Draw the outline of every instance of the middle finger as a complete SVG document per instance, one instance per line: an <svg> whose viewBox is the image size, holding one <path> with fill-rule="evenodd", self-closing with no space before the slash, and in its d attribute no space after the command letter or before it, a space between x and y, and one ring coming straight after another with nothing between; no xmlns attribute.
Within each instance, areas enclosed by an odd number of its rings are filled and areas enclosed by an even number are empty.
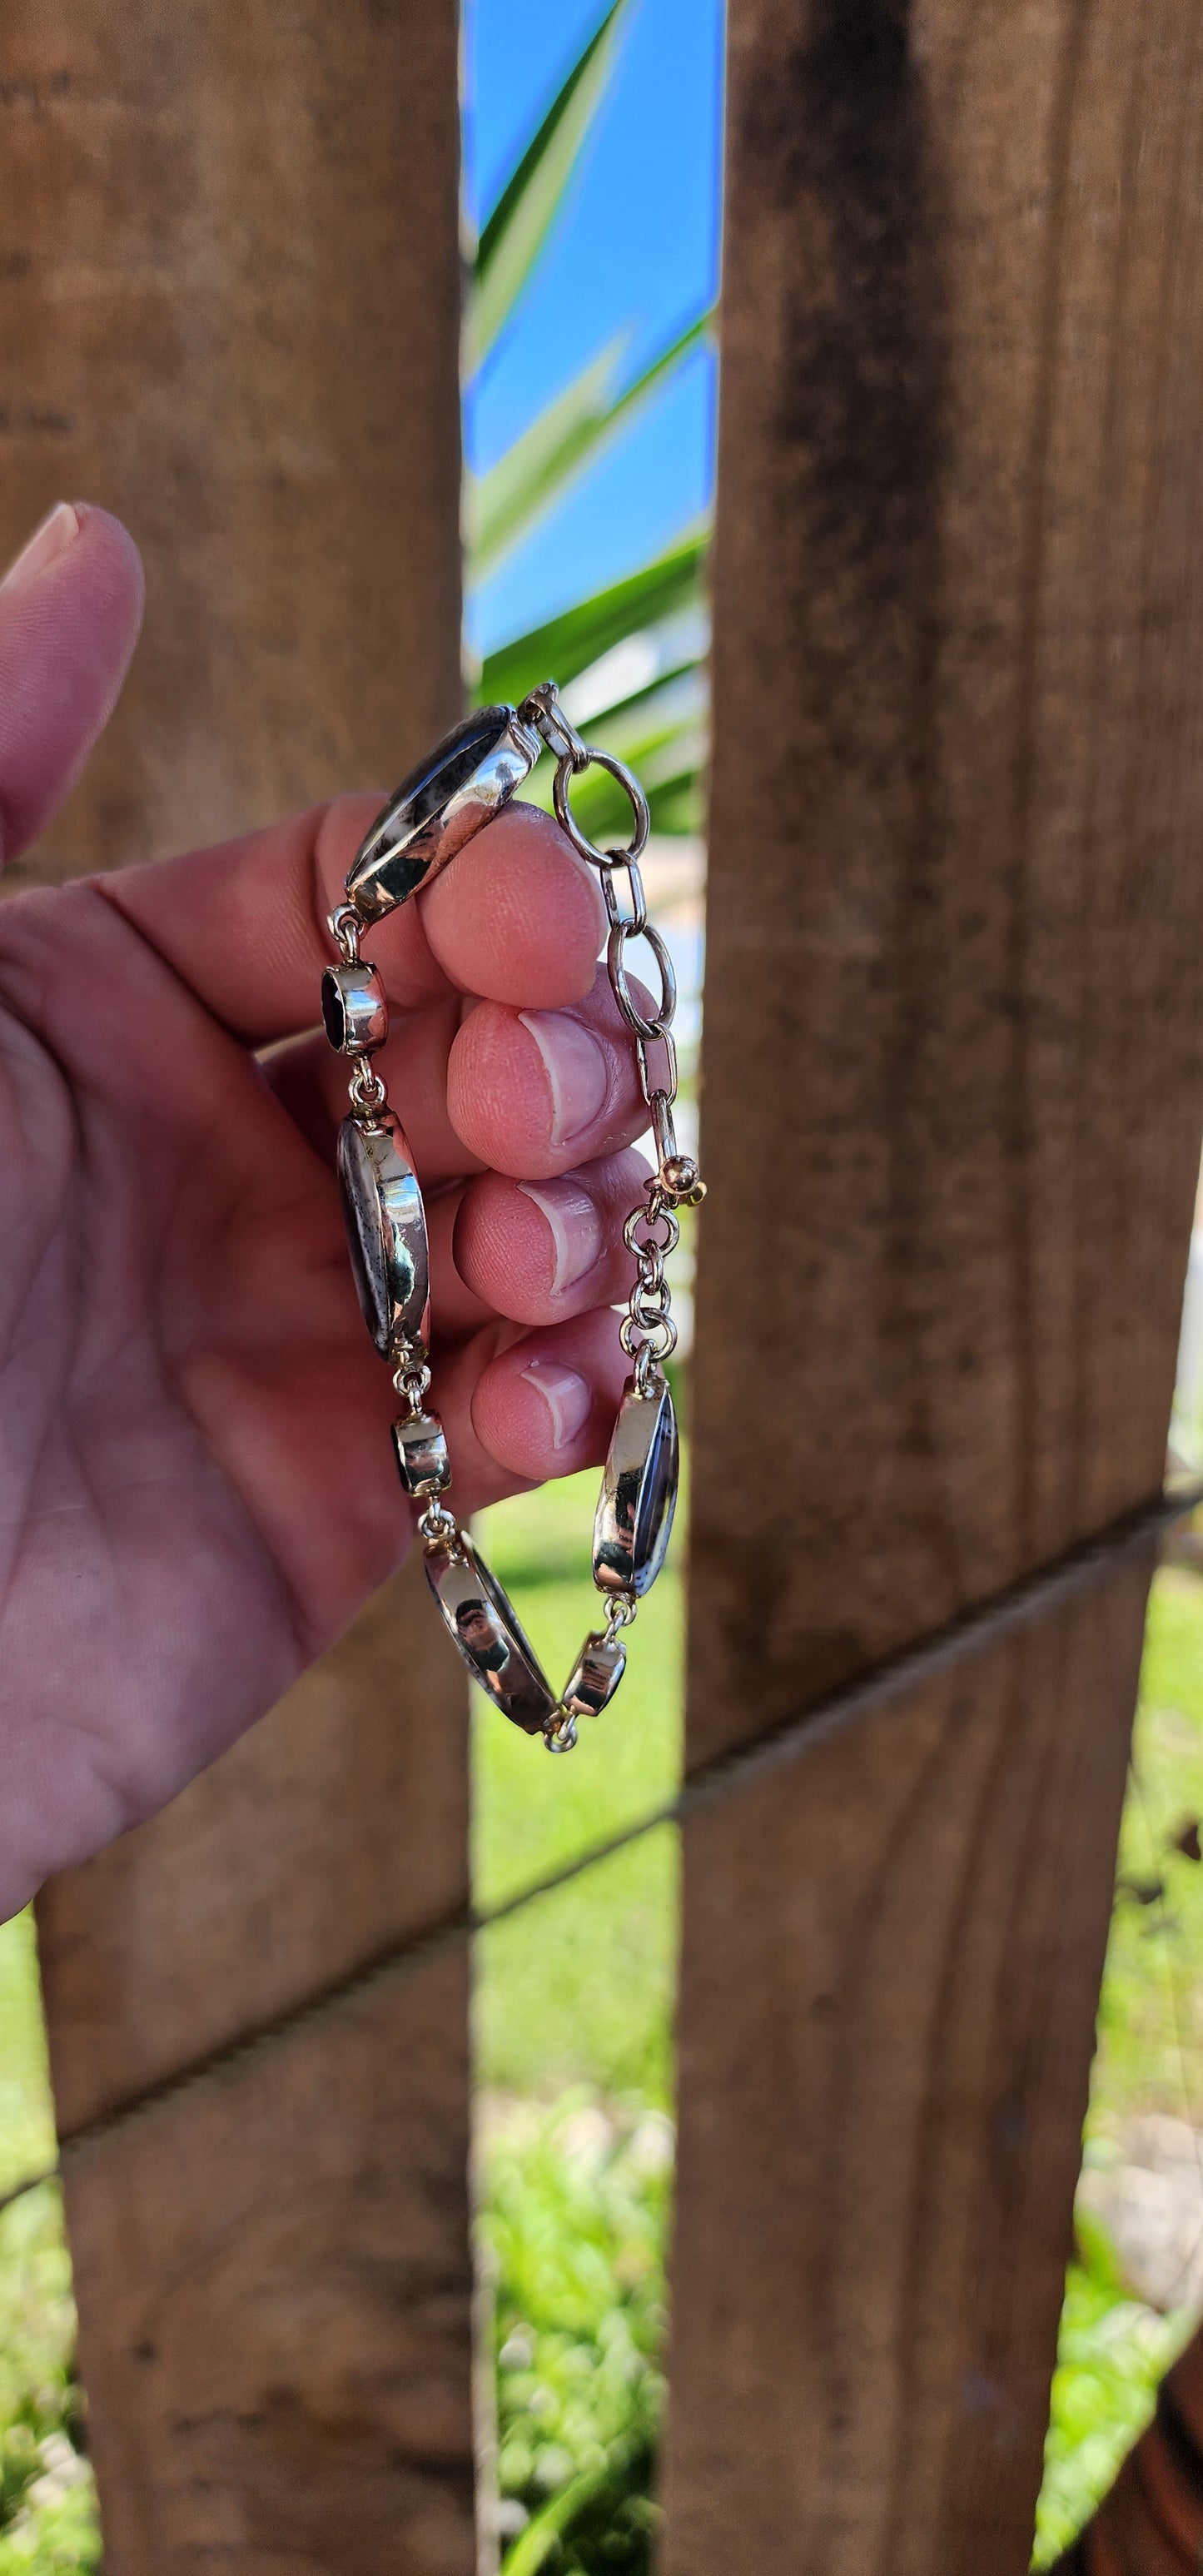
<svg viewBox="0 0 1203 2576"><path fill-rule="evenodd" d="M396 1018L387 1045L373 1060L410 1143L420 1179L426 1186L491 1168L515 1179L545 1179L622 1150L647 1129L649 1118L638 1080L633 1037L615 1003L604 969L599 969L589 996L569 1010L520 1010L487 1000L466 1007L455 1000ZM349 1066L319 1035L297 1041L273 1053L264 1069L291 1114L329 1160L339 1124L346 1113Z"/></svg>

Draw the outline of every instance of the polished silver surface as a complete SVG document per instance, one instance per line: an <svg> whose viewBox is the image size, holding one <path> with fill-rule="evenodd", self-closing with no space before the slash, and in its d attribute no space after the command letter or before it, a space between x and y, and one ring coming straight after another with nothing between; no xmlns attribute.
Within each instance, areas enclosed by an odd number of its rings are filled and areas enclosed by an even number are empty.
<svg viewBox="0 0 1203 2576"><path fill-rule="evenodd" d="M458 1532L455 1539L427 1546L424 1560L430 1585L445 1622L472 1675L506 1717L530 1734L542 1734L555 1719L559 1705L505 1594L464 1532Z"/></svg>
<svg viewBox="0 0 1203 2576"><path fill-rule="evenodd" d="M559 759L553 783L553 800L556 819L578 853L590 863L604 870L636 863L647 846L650 830L650 812L643 790L631 771L611 753L595 747L587 747L587 763L604 768L625 791L632 809L632 836L629 843L617 850L601 850L585 836L572 811L569 792L571 781L584 765L569 753Z"/></svg>
<svg viewBox="0 0 1203 2576"><path fill-rule="evenodd" d="M618 920L611 929L607 952L608 969L613 990L626 1020L638 1036L646 1041L666 1040L675 1014L677 999L676 978L667 944L654 924L646 919L638 929L633 922ZM656 961L661 983L661 1000L658 1012L650 1018L639 1010L632 993L625 965L626 944L633 937L641 937L651 949Z"/></svg>
<svg viewBox="0 0 1203 2576"><path fill-rule="evenodd" d="M326 968L322 978L321 1003L323 1021L328 1041L336 1051L351 1056L373 1053L384 1044L388 1031L387 999L377 970L364 960Z"/></svg>
<svg viewBox="0 0 1203 2576"><path fill-rule="evenodd" d="M509 706L480 708L450 733L402 783L363 841L346 879L346 895L364 922L379 920L429 884L445 863L504 805L529 774L540 752L539 739Z"/></svg>
<svg viewBox="0 0 1203 2576"><path fill-rule="evenodd" d="M443 1428L437 1414L419 1413L411 1417L394 1420L392 1436L403 1488L411 1499L425 1499L446 1489L452 1481L450 1462Z"/></svg>
<svg viewBox="0 0 1203 2576"><path fill-rule="evenodd" d="M619 1635L592 1631L586 1638L562 1696L563 1707L575 1718L599 1714L614 1696L625 1671L626 1649Z"/></svg>
<svg viewBox="0 0 1203 2576"><path fill-rule="evenodd" d="M649 1590L663 1564L672 1524L679 1475L679 1445L674 1405L667 1383L651 1386L646 1396L638 1393L632 1380L623 1397L607 1457L595 1520L593 1550L593 1577L598 1588L607 1593L628 1592L639 1598Z"/></svg>
<svg viewBox="0 0 1203 2576"><path fill-rule="evenodd" d="M352 1267L363 1315L376 1348L384 1358L393 1358L410 1342L427 1339L428 1251L423 1203L405 1138L396 1117L386 1109L369 1123L352 1117L344 1120L339 1134L337 1160Z"/></svg>

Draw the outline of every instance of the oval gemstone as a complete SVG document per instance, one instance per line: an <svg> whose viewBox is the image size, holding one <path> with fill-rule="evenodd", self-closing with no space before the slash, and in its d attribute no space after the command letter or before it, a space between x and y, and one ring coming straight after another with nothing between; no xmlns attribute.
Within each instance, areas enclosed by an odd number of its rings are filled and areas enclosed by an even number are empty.
<svg viewBox="0 0 1203 2576"><path fill-rule="evenodd" d="M351 1116L343 1122L338 1139L337 1163L351 1264L363 1316L377 1351L388 1359L413 1339L425 1340L429 1292L427 1236L423 1203L404 1134L392 1112L384 1112L368 1127Z"/></svg>
<svg viewBox="0 0 1203 2576"><path fill-rule="evenodd" d="M604 1592L629 1591L640 1597L650 1589L663 1564L670 1536L679 1479L679 1439L672 1395L667 1383L641 1397L630 1381L614 1427L595 1520L593 1551L594 1583Z"/></svg>
<svg viewBox="0 0 1203 2576"><path fill-rule="evenodd" d="M512 1605L465 1532L460 1531L447 1545L433 1544L425 1553L426 1575L446 1625L472 1676L506 1717L530 1734L541 1734L556 1714L558 1702L521 1627Z"/></svg>
<svg viewBox="0 0 1203 2576"><path fill-rule="evenodd" d="M403 781L366 836L346 878L346 894L364 921L377 921L418 892L460 847L497 812L529 774L542 745L509 705L479 708L457 727Z"/></svg>

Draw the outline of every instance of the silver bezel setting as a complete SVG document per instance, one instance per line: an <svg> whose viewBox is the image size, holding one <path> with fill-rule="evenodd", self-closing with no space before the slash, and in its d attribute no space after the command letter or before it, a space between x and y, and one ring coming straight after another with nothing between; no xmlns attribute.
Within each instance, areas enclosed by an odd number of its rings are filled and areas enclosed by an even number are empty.
<svg viewBox="0 0 1203 2576"><path fill-rule="evenodd" d="M626 1648L620 1636L593 1631L586 1639L562 1695L563 1708L574 1718L597 1716L606 1708L617 1690L625 1672Z"/></svg>
<svg viewBox="0 0 1203 2576"><path fill-rule="evenodd" d="M558 1702L506 1596L465 1532L459 1531L453 1541L427 1547L424 1561L430 1586L450 1634L473 1677L508 1719L529 1734L544 1734L556 1716Z"/></svg>
<svg viewBox="0 0 1203 2576"><path fill-rule="evenodd" d="M638 1393L633 1378L624 1393L607 1457L595 1520L593 1547L593 1579L599 1590L609 1594L628 1593L641 1598L652 1586L664 1562L672 1526L679 1476L679 1439L673 1399L666 1380L652 1386L646 1396Z"/></svg>
<svg viewBox="0 0 1203 2576"><path fill-rule="evenodd" d="M346 896L364 923L378 921L423 889L459 849L499 811L530 773L542 747L538 737L510 706L480 708L451 732L401 784L366 836L346 878Z"/></svg>
<svg viewBox="0 0 1203 2576"><path fill-rule="evenodd" d="M397 1118L387 1110L371 1121L350 1117L343 1121L338 1138L337 1162L351 1263L361 1309L375 1348L386 1360L400 1358L411 1344L428 1340L429 1262L424 1205L407 1143Z"/></svg>

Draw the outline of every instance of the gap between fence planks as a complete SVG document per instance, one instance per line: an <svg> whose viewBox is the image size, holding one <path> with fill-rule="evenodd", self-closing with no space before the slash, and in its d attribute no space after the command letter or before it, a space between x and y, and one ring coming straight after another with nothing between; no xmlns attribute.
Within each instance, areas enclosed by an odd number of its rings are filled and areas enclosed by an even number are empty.
<svg viewBox="0 0 1203 2576"><path fill-rule="evenodd" d="M136 0L128 7L11 0L0 41L0 272L6 355L4 553L62 492L103 501L126 517L148 559L147 628L123 706L86 779L31 864L44 878L160 852L260 822L345 784L389 786L459 707L458 22L451 0L272 9L259 0ZM466 1957L443 1957L339 2032L309 2032L204 2103L185 2102L66 2185L82 2345L110 2576L268 2575L466 2576L473 2567ZM409 1575L377 1599L342 1647L162 1819L44 1893L39 1926L59 2121L67 2129L305 1996L354 1963L466 1901L465 1694Z"/></svg>
<svg viewBox="0 0 1203 2576"><path fill-rule="evenodd" d="M1195 1L732 0L703 1143L708 1181L697 1312L688 1754L699 1764L1009 1581L1148 1494L1161 1474L1203 1113L1203 551L1198 494L1203 446L1202 23ZM1127 1567L1096 1594L685 1829L679 2172L663 2576L1020 2576L1028 2564L1148 1575Z"/></svg>

